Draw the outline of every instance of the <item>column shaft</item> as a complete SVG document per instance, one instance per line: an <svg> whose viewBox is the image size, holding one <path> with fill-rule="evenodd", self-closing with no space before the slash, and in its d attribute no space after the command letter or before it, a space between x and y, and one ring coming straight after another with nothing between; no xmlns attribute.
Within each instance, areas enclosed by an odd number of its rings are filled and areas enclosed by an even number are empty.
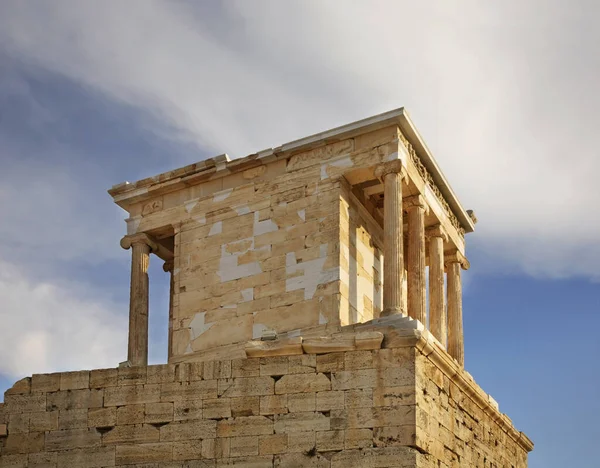
<svg viewBox="0 0 600 468"><path fill-rule="evenodd" d="M433 229L427 231L429 239L429 326L430 330L443 346L447 346L446 304L444 289L444 241L447 237L439 225Z"/></svg>
<svg viewBox="0 0 600 468"><path fill-rule="evenodd" d="M146 366L148 359L148 318L149 288L148 273L150 246L142 242L135 242L131 244L132 256L130 294L129 337L128 350L128 359L133 366Z"/></svg>
<svg viewBox="0 0 600 468"><path fill-rule="evenodd" d="M169 274L170 283L169 300L168 325L168 359L170 359L172 355L172 346L173 324L173 318L174 296L174 276L173 272L174 268L174 262L175 261L171 260L164 263L163 270Z"/></svg>
<svg viewBox="0 0 600 468"><path fill-rule="evenodd" d="M424 202L420 196L408 198L405 202L408 213L408 249L407 253L408 279L408 315L414 319L419 320L422 324L427 325L426 318L426 298L425 275L425 229L424 224L426 208Z"/></svg>
<svg viewBox="0 0 600 468"><path fill-rule="evenodd" d="M383 298L383 310L381 315L384 316L402 313L402 285L404 268L403 253L402 199L402 183L403 176L401 163L398 159L381 165L376 169L376 175L383 178L384 184L384 265Z"/></svg>
<svg viewBox="0 0 600 468"><path fill-rule="evenodd" d="M464 342L463 329L462 304L461 266L459 262L450 262L447 266L448 311L448 353L462 366L464 366Z"/></svg>

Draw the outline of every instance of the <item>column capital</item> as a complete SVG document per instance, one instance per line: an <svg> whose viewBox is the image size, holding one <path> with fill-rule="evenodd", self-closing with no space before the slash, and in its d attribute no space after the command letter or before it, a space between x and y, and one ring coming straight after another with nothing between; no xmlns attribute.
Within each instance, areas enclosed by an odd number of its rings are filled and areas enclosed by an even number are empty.
<svg viewBox="0 0 600 468"><path fill-rule="evenodd" d="M447 266L454 263L459 263L462 269L467 270L470 268L470 264L466 257L461 253L459 251L455 251L444 256L444 264Z"/></svg>
<svg viewBox="0 0 600 468"><path fill-rule="evenodd" d="M123 249L128 250L132 245L137 244L145 244L149 246L151 251L156 252L159 248L157 243L152 240L147 234L141 233L137 233L139 234L127 235L121 239L120 244Z"/></svg>
<svg viewBox="0 0 600 468"><path fill-rule="evenodd" d="M429 239L438 237L442 238L444 242L448 242L448 235L446 231L442 225L440 224L436 224L438 225L431 226L427 228L425 234L426 234L426 238Z"/></svg>
<svg viewBox="0 0 600 468"><path fill-rule="evenodd" d="M398 173L404 180L407 176L406 170L402 164L402 161L399 159L395 159L380 164L376 166L374 173L377 178L382 179L387 175L391 173Z"/></svg>
<svg viewBox="0 0 600 468"><path fill-rule="evenodd" d="M415 208L420 208L424 209L426 213L429 211L429 208L425 201L424 197L420 195L415 195L402 199L403 207L408 211Z"/></svg>
<svg viewBox="0 0 600 468"><path fill-rule="evenodd" d="M167 260L163 265L163 271L166 272L172 272L174 268L174 261L172 258L171 260Z"/></svg>

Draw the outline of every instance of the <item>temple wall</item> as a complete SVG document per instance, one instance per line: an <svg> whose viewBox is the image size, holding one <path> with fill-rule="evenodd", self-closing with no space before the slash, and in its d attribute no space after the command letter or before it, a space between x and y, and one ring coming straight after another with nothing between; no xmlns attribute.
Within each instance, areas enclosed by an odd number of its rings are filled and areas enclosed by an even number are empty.
<svg viewBox="0 0 600 468"><path fill-rule="evenodd" d="M319 467L328 468L367 467L414 468L511 466L517 468L526 468L526 454L489 415L498 419L503 417L494 409L481 410L413 344L396 348L269 357L35 375L20 381L5 393L5 403L0 405L0 467L101 467L124 466L184 468L199 467Z"/></svg>
<svg viewBox="0 0 600 468"><path fill-rule="evenodd" d="M364 322L378 317L382 309L382 264L383 258L382 251L378 249L372 235L369 231L369 225L365 217L358 208L356 199L350 196L348 185L342 184L340 206L340 247L341 293L340 318L342 325Z"/></svg>
<svg viewBox="0 0 600 468"><path fill-rule="evenodd" d="M174 229L174 280L171 358L174 362L192 357L212 349L258 338L267 330L281 332L325 324L346 324L371 319L381 309L378 287L372 282L378 266L363 222L353 206L340 199L342 191L342 175L349 170L367 170L391 155L398 147L397 130L391 127L353 138L334 142L279 159L272 157L245 170L199 182L140 203L132 208L128 222L128 234L143 232L152 235ZM340 239L340 209L348 216L343 239ZM347 256L346 267L342 274L340 255Z"/></svg>

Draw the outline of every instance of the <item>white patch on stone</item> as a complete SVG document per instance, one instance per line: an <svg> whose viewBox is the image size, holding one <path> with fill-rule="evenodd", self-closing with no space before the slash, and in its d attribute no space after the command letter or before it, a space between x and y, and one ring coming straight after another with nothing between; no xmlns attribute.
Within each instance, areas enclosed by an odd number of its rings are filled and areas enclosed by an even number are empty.
<svg viewBox="0 0 600 468"><path fill-rule="evenodd" d="M288 202L284 201L283 201L281 202L280 202L278 206L283 207L287 206Z"/></svg>
<svg viewBox="0 0 600 468"><path fill-rule="evenodd" d="M319 324L327 324L328 322L328 320L324 317L322 313L319 313Z"/></svg>
<svg viewBox="0 0 600 468"><path fill-rule="evenodd" d="M320 255L318 256L322 257L326 257L327 256L328 244L321 244L319 248Z"/></svg>
<svg viewBox="0 0 600 468"><path fill-rule="evenodd" d="M137 233L139 225L141 221L141 216L140 216L135 217L126 219L127 231L127 235L132 235Z"/></svg>
<svg viewBox="0 0 600 468"><path fill-rule="evenodd" d="M323 222L326 218L327 217L322 217L318 218L319 222Z"/></svg>
<svg viewBox="0 0 600 468"><path fill-rule="evenodd" d="M187 213L190 213L194 207L195 207L198 202L198 199L194 199L189 201L184 204L185 210L186 208Z"/></svg>
<svg viewBox="0 0 600 468"><path fill-rule="evenodd" d="M305 209L302 209L298 211L298 215L304 222L305 220Z"/></svg>
<svg viewBox="0 0 600 468"><path fill-rule="evenodd" d="M336 160L321 164L321 180L329 179L329 175L327 172L327 167L338 167L345 168L352 167L353 165L352 159L348 156Z"/></svg>
<svg viewBox="0 0 600 468"><path fill-rule="evenodd" d="M241 265L238 265L238 258L241 252L231 253L227 252L225 245L221 245L221 255L219 271L217 273L220 277L222 282L228 281L258 274L262 272L259 262L252 262Z"/></svg>
<svg viewBox="0 0 600 468"><path fill-rule="evenodd" d="M233 309L237 308L237 305L235 304L226 304L228 305L224 305L220 308L227 309Z"/></svg>
<svg viewBox="0 0 600 468"><path fill-rule="evenodd" d="M295 252L290 252L286 253L286 267L292 267L296 266L297 263L295 255Z"/></svg>
<svg viewBox="0 0 600 468"><path fill-rule="evenodd" d="M179 268L175 268L173 271L173 275L175 276L179 274L180 273L180 269Z"/></svg>
<svg viewBox="0 0 600 468"><path fill-rule="evenodd" d="M222 221L217 221L219 222L214 223L210 230L208 234L208 236L210 236L222 233Z"/></svg>
<svg viewBox="0 0 600 468"><path fill-rule="evenodd" d="M253 324L253 334L252 339L261 338L263 334L263 332L269 330L269 328L262 324Z"/></svg>
<svg viewBox="0 0 600 468"><path fill-rule="evenodd" d="M191 342L190 344L189 342L184 353L185 354L189 354L193 352L193 350L191 346Z"/></svg>
<svg viewBox="0 0 600 468"><path fill-rule="evenodd" d="M214 322L209 323L205 323L205 318L206 312L198 312L191 321L189 325L191 332L191 340L194 340L211 328Z"/></svg>
<svg viewBox="0 0 600 468"><path fill-rule="evenodd" d="M297 337L301 335L301 329L295 329L290 331L289 331L286 333L287 337L291 338L293 337Z"/></svg>
<svg viewBox="0 0 600 468"><path fill-rule="evenodd" d="M244 302L252 301L253 299L253 293L254 289L252 288L248 288L240 291Z"/></svg>
<svg viewBox="0 0 600 468"><path fill-rule="evenodd" d="M219 202L223 201L228 198L231 194L233 189L229 189L223 190L215 193L213 197L213 202Z"/></svg>
<svg viewBox="0 0 600 468"><path fill-rule="evenodd" d="M263 221L259 221L260 214L257 210L254 214L254 236L256 236L267 233L277 231L279 227L270 219L268 219Z"/></svg>
<svg viewBox="0 0 600 468"><path fill-rule="evenodd" d="M242 205L244 206L240 206L234 207L234 209L238 215L242 215L250 213L250 210L248 206L246 205Z"/></svg>
<svg viewBox="0 0 600 468"><path fill-rule="evenodd" d="M202 216L197 216L192 218L200 224L206 224L206 218L203 214Z"/></svg>

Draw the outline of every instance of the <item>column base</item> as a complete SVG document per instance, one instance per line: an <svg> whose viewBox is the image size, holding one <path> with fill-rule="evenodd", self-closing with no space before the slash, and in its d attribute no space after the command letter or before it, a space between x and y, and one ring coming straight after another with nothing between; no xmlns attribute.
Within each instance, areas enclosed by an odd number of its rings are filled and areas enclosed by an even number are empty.
<svg viewBox="0 0 600 468"><path fill-rule="evenodd" d="M385 317L393 315L406 315L402 309L398 307L394 307L396 308L387 308L382 311L380 315L380 317Z"/></svg>

